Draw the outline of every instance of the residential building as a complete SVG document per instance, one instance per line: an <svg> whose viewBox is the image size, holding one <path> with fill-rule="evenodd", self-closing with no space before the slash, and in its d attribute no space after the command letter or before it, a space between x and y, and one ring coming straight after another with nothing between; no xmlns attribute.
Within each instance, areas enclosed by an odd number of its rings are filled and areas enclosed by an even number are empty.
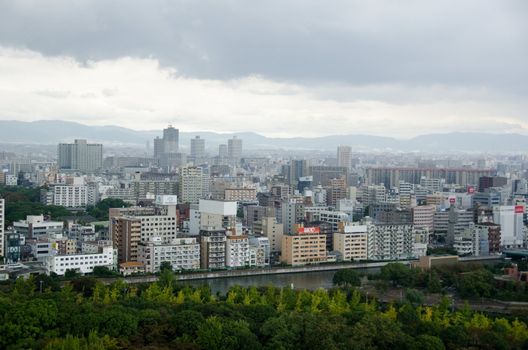
<svg viewBox="0 0 528 350"><path fill-rule="evenodd" d="M162 262L168 261L171 265L173 270L196 270L200 268L200 245L196 237L177 238L168 243L164 243L161 237L151 237L148 241L140 243L138 247L138 262L143 263L145 267L146 272L154 273L159 271Z"/></svg>
<svg viewBox="0 0 528 350"><path fill-rule="evenodd" d="M81 171L79 172L92 173L98 171L102 168L102 160L103 148L102 144L88 144L86 140L77 139L73 144L62 143L58 145L58 163L59 169L64 170Z"/></svg>
<svg viewBox="0 0 528 350"><path fill-rule="evenodd" d="M196 160L203 159L205 156L205 140L200 138L200 136L196 136L195 138L191 139L190 150L190 156L194 158Z"/></svg>
<svg viewBox="0 0 528 350"><path fill-rule="evenodd" d="M203 179L204 175L202 167L183 167L180 171L179 196L181 204L182 203L198 204L198 203L203 196Z"/></svg>
<svg viewBox="0 0 528 350"><path fill-rule="evenodd" d="M96 254L82 254L49 256L45 258L45 265L49 275L52 272L60 276L63 276L67 270L75 270L83 274L92 273L95 266L104 266L113 269L114 263L114 248L106 246L102 248L100 252Z"/></svg>
<svg viewBox="0 0 528 350"><path fill-rule="evenodd" d="M425 205L423 206L417 206L412 209L412 218L414 227L418 229L426 229L432 233L434 226L434 215L436 211L435 206L431 205Z"/></svg>
<svg viewBox="0 0 528 350"><path fill-rule="evenodd" d="M338 259L342 261L353 261L366 260L368 257L368 242L369 228L373 228L373 226L347 223L341 223L338 230L334 233L333 242L333 250L339 253Z"/></svg>
<svg viewBox="0 0 528 350"><path fill-rule="evenodd" d="M342 145L337 147L337 165L340 167L345 167L350 170L352 166L351 161L352 163L352 148L349 146L344 146Z"/></svg>
<svg viewBox="0 0 528 350"><path fill-rule="evenodd" d="M225 261L226 267L234 268L239 267L246 267L250 265L249 242L247 235L242 235L230 234L226 236L226 245L225 249L226 255Z"/></svg>
<svg viewBox="0 0 528 350"><path fill-rule="evenodd" d="M501 246L506 249L519 248L523 246L524 238L524 224L523 222L524 206L520 205L513 206L493 206L493 222L501 226Z"/></svg>
<svg viewBox="0 0 528 350"><path fill-rule="evenodd" d="M242 140L238 138L236 137L238 136L233 136L233 138L228 140L228 146L227 144L228 152L228 156L231 160L236 161L240 161L240 160L242 156Z"/></svg>

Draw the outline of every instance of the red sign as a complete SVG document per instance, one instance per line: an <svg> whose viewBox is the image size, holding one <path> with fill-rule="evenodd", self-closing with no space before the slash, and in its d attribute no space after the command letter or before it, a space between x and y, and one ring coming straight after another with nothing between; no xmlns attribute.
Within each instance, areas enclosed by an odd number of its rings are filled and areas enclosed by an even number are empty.
<svg viewBox="0 0 528 350"><path fill-rule="evenodd" d="M516 214L520 214L524 213L524 206L520 205L516 205L515 208L515 212Z"/></svg>
<svg viewBox="0 0 528 350"><path fill-rule="evenodd" d="M320 228L318 227L300 227L299 229L298 227L297 233L302 234L316 234L320 233Z"/></svg>
<svg viewBox="0 0 528 350"><path fill-rule="evenodd" d="M452 197L450 197L449 200L450 204L455 204L456 200L456 198Z"/></svg>
<svg viewBox="0 0 528 350"><path fill-rule="evenodd" d="M473 194L475 191L474 187L473 186L469 186L467 189L467 193L469 194Z"/></svg>

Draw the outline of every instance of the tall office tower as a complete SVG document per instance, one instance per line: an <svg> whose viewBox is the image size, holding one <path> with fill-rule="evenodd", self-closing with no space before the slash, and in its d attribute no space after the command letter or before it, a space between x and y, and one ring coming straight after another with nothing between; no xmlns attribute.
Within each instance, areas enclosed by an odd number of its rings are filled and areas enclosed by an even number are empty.
<svg viewBox="0 0 528 350"><path fill-rule="evenodd" d="M289 183L292 187L296 186L300 178L308 175L308 161L306 160L291 160L288 168L289 172L288 177Z"/></svg>
<svg viewBox="0 0 528 350"><path fill-rule="evenodd" d="M228 157L233 160L238 160L241 158L242 154L242 140L237 138L236 136L233 136L233 138L228 140Z"/></svg>
<svg viewBox="0 0 528 350"><path fill-rule="evenodd" d="M203 169L200 167L185 167L180 170L179 197L181 203L185 203L198 204L203 195Z"/></svg>
<svg viewBox="0 0 528 350"><path fill-rule="evenodd" d="M200 136L197 136L193 139L191 139L190 150L190 156L195 158L196 159L200 159L204 157L205 155L205 140L200 138Z"/></svg>
<svg viewBox="0 0 528 350"><path fill-rule="evenodd" d="M164 151L163 140L162 138L158 137L157 136L154 140L154 158L160 158Z"/></svg>
<svg viewBox="0 0 528 350"><path fill-rule="evenodd" d="M164 129L163 132L163 141L164 153L177 153L179 150L179 130L169 125L168 128Z"/></svg>
<svg viewBox="0 0 528 350"><path fill-rule="evenodd" d="M83 172L93 172L102 169L102 158L103 148L101 144L88 144L86 140L77 139L73 144L60 143L58 146L58 165L61 170L75 170Z"/></svg>
<svg viewBox="0 0 528 350"><path fill-rule="evenodd" d="M352 163L351 165L352 154L352 150L350 146L346 146L342 145L337 147L337 165L342 167L346 167L347 169L351 169Z"/></svg>
<svg viewBox="0 0 528 350"><path fill-rule="evenodd" d="M227 158L228 156L228 146L224 144L220 144L219 147L219 155L218 153L219 158Z"/></svg>
<svg viewBox="0 0 528 350"><path fill-rule="evenodd" d="M1 198L0 199L0 256L5 257L4 237L4 224L5 218L4 220L5 206L5 200Z"/></svg>

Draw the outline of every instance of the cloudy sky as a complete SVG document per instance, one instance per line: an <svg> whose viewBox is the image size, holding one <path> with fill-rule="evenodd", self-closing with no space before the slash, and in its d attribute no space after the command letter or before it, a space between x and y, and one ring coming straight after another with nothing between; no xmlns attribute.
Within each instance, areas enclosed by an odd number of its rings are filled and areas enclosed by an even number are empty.
<svg viewBox="0 0 528 350"><path fill-rule="evenodd" d="M146 1L30 0L0 0L0 119L27 121L49 119L75 121L92 125L119 125L140 130L160 129L170 123L185 131L254 131L270 136L304 136L357 133L406 137L432 132L469 131L528 133L528 2L523 0L362 1L278 0L255 1L239 0L150 0Z"/></svg>

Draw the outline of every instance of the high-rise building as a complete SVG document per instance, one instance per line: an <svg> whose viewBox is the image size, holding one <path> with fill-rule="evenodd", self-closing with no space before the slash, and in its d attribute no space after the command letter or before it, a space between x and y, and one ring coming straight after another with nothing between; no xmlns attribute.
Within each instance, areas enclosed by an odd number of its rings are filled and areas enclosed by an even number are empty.
<svg viewBox="0 0 528 350"><path fill-rule="evenodd" d="M225 144L220 144L219 147L219 155L218 153L219 158L227 158L228 156L228 146Z"/></svg>
<svg viewBox="0 0 528 350"><path fill-rule="evenodd" d="M237 136L233 136L233 138L228 140L228 157L232 160L239 160L242 156L242 140L237 138Z"/></svg>
<svg viewBox="0 0 528 350"><path fill-rule="evenodd" d="M0 199L0 256L5 257L4 237L4 233L5 217L4 219L5 211L5 200L1 198Z"/></svg>
<svg viewBox="0 0 528 350"><path fill-rule="evenodd" d="M351 165L352 155L352 150L350 146L346 146L342 145L337 147L337 165L341 167L346 167L347 169L351 169L352 163Z"/></svg>
<svg viewBox="0 0 528 350"><path fill-rule="evenodd" d="M179 129L176 129L170 125L165 129L163 131L163 152L166 153L177 153L179 150Z"/></svg>
<svg viewBox="0 0 528 350"><path fill-rule="evenodd" d="M524 235L523 230L524 226L523 222L524 206L520 205L513 206L493 206L493 222L500 225L501 237L501 247L509 249L522 247L524 239Z"/></svg>
<svg viewBox="0 0 528 350"><path fill-rule="evenodd" d="M204 157L205 155L205 140L200 138L200 136L197 136L193 139L191 139L190 150L190 156L195 158L196 159L200 159Z"/></svg>
<svg viewBox="0 0 528 350"><path fill-rule="evenodd" d="M61 143L58 146L58 165L61 170L74 170L82 172L94 172L100 170L102 167L102 160L103 148L101 144L88 144L86 140L82 140L78 139L73 144Z"/></svg>
<svg viewBox="0 0 528 350"><path fill-rule="evenodd" d="M179 195L181 203L186 203L197 204L203 195L203 178L204 176L202 167L185 167L181 168L180 172Z"/></svg>

